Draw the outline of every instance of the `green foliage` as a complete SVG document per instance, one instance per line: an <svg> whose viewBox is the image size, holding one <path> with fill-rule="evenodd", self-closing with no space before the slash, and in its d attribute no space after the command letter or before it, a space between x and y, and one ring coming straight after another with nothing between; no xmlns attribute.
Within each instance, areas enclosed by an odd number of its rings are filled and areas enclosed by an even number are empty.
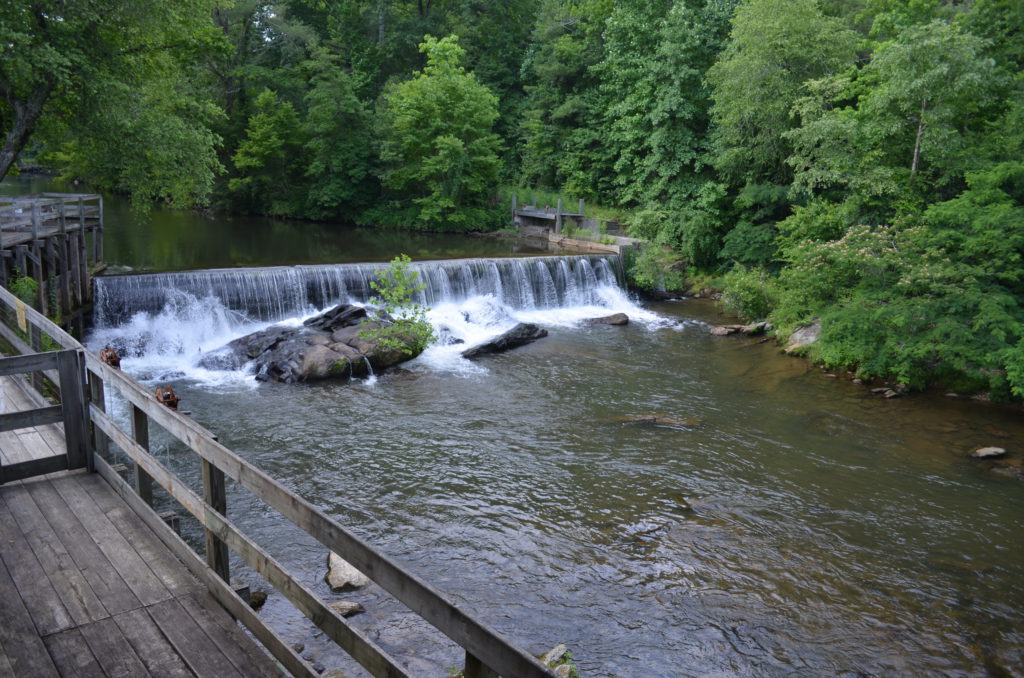
<svg viewBox="0 0 1024 678"><path fill-rule="evenodd" d="M29 276L21 276L19 272L15 268L11 279L8 284L8 289L17 297L22 301L29 305L34 305L38 291L38 282L33 278Z"/></svg>
<svg viewBox="0 0 1024 678"><path fill-rule="evenodd" d="M279 216L299 216L302 209L301 193L298 189L303 178L301 159L302 142L299 117L293 105L280 99L274 91L265 88L256 99L256 111L249 119L246 136L232 158L238 174L229 181L229 188L242 210Z"/></svg>
<svg viewBox="0 0 1024 678"><path fill-rule="evenodd" d="M370 281L370 286L378 294L370 302L379 307L390 322L378 327L366 327L360 331L361 336L378 341L384 348L401 350L408 355L418 354L435 338L433 328L426 319L427 308L414 302L415 295L427 286L418 280L419 273L409 268L411 261L407 255L402 254L395 257L388 268L375 270L376 280Z"/></svg>
<svg viewBox="0 0 1024 678"><path fill-rule="evenodd" d="M110 0L82 3L64 3L51 11L28 1L14 0L0 4L0 92L0 129L5 139L0 155L0 179L5 175L31 138L44 160L75 176L88 178L100 187L129 193L138 206L159 197L182 206L205 203L221 167L215 151L221 140L210 128L220 115L204 93L191 85L192 63L225 47L211 20L212 0L185 0L173 3L151 0L128 3Z"/></svg>
<svg viewBox="0 0 1024 678"><path fill-rule="evenodd" d="M773 276L763 269L749 269L738 265L725 275L723 279L724 288L722 302L728 310L748 320L765 320L776 306L778 295L777 284Z"/></svg>
<svg viewBox="0 0 1024 678"><path fill-rule="evenodd" d="M438 39L428 36L420 46L427 59L426 66L410 80L397 84L384 92L381 112L382 160L385 164L383 184L394 192L408 219L402 226L427 230L468 230L479 227L485 218L488 199L496 190L499 166L498 151L501 143L492 130L498 115L496 97L459 64L465 53L454 36Z"/></svg>
<svg viewBox="0 0 1024 678"><path fill-rule="evenodd" d="M633 287L649 291L675 292L686 290L689 286L686 263L677 252L669 248L655 245L647 245L637 254L629 254L626 263L626 273Z"/></svg>

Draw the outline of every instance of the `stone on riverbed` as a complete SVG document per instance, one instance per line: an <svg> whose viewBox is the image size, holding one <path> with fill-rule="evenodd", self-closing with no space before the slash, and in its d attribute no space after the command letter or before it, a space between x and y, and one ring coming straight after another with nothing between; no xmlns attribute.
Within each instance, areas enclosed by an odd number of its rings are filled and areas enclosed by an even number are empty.
<svg viewBox="0 0 1024 678"><path fill-rule="evenodd" d="M329 603L329 607L341 616L346 618L365 612L365 608L358 602L341 600Z"/></svg>
<svg viewBox="0 0 1024 678"><path fill-rule="evenodd" d="M513 328L499 336L489 341L470 348L462 352L462 357L471 360L486 355L504 352L523 345L530 343L548 335L548 331L535 325L526 323L519 323Z"/></svg>
<svg viewBox="0 0 1024 678"><path fill-rule="evenodd" d="M970 457L977 459L993 459L1002 457L1006 455L1006 451L1004 448L992 446L983 447L977 448L971 452Z"/></svg>
<svg viewBox="0 0 1024 678"><path fill-rule="evenodd" d="M334 552L330 552L328 558L328 569L325 579L333 592L339 592L351 589L364 587L370 583L369 578Z"/></svg>

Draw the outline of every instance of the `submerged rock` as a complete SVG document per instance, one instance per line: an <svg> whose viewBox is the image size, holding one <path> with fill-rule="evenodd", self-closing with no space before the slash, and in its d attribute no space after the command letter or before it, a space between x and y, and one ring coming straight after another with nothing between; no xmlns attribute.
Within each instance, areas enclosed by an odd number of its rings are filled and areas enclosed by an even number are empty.
<svg viewBox="0 0 1024 678"><path fill-rule="evenodd" d="M211 369L239 369L247 363L254 362L257 380L291 383L317 379L363 377L372 370L382 370L414 358L417 354L411 340L403 347L385 347L376 339L363 337L362 330L384 327L389 321L380 319L368 321L364 307L342 304L322 314L306 320L302 327L274 326L239 338L200 359L199 366Z"/></svg>
<svg viewBox="0 0 1024 678"><path fill-rule="evenodd" d="M329 607L341 616L347 618L366 611L365 609L360 603L352 601L346 601L342 600L329 603Z"/></svg>
<svg viewBox="0 0 1024 678"><path fill-rule="evenodd" d="M463 357L472 360L485 355L493 354L507 351L520 346L530 343L548 335L548 331L533 324L519 323L513 328L499 336L487 342L472 347L462 352Z"/></svg>
<svg viewBox="0 0 1024 678"><path fill-rule="evenodd" d="M616 423L682 429L693 429L700 425L703 420L699 417L683 417L675 415L656 413L642 414L625 415L613 418L612 421Z"/></svg>
<svg viewBox="0 0 1024 678"><path fill-rule="evenodd" d="M370 583L369 578L333 551L328 554L328 570L325 577L326 581L333 592L339 592L351 589L364 587Z"/></svg>
<svg viewBox="0 0 1024 678"><path fill-rule="evenodd" d="M993 446L986 446L977 448L971 452L970 457L977 459L993 459L1002 457L1006 455L1006 449L1004 448Z"/></svg>

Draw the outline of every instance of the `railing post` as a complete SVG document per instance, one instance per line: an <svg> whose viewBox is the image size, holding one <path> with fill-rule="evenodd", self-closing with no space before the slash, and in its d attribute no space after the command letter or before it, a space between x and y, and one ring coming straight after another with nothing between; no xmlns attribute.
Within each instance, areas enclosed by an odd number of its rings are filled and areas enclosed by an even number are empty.
<svg viewBox="0 0 1024 678"><path fill-rule="evenodd" d="M75 350L65 350L57 353L57 364L60 386L68 464L69 469L87 467L92 473L93 463L87 442L87 420L84 387L85 375L82 352Z"/></svg>
<svg viewBox="0 0 1024 678"><path fill-rule="evenodd" d="M90 402L96 405L97 408L105 412L105 394L103 381L97 373L93 372L89 372L89 386ZM94 454L98 454L106 459L108 451L108 440L106 434L101 431L99 427L90 422L91 430L92 450ZM92 465L90 461L90 472L92 469Z"/></svg>
<svg viewBox="0 0 1024 678"><path fill-rule="evenodd" d="M42 342L40 329L30 321L28 323L28 333L29 343L33 351L37 353L42 352ZM30 379L32 387L42 395L44 388L44 384L41 372L33 372Z"/></svg>
<svg viewBox="0 0 1024 678"><path fill-rule="evenodd" d="M557 201L556 213L555 218L555 233L560 233L562 225L563 199L559 198Z"/></svg>
<svg viewBox="0 0 1024 678"><path fill-rule="evenodd" d="M463 672L463 678L499 678L498 674L487 666L479 659L467 651L465 665Z"/></svg>
<svg viewBox="0 0 1024 678"><path fill-rule="evenodd" d="M201 459L204 498L205 502L209 507L226 517L226 486L224 472L205 459ZM207 564L222 580L230 584L229 562L227 545L216 536L210 529L206 527L205 532L206 558Z"/></svg>
<svg viewBox="0 0 1024 678"><path fill-rule="evenodd" d="M579 214L580 214L582 218L585 214L585 202L583 198L580 198L578 202L578 208Z"/></svg>
<svg viewBox="0 0 1024 678"><path fill-rule="evenodd" d="M132 435L135 441L148 452L150 443L149 438L149 420L145 412L135 405L132 405ZM135 475L135 489L140 498L148 505L153 506L153 481L151 476L142 469L140 465L136 462Z"/></svg>

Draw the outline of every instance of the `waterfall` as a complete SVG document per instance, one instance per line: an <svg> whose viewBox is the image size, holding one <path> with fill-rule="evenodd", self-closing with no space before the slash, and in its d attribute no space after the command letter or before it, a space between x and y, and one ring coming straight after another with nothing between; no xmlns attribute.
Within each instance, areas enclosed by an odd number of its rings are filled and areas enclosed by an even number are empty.
<svg viewBox="0 0 1024 678"><path fill-rule="evenodd" d="M199 299L214 299L227 310L239 313L254 321L274 321L303 315L343 302L366 302L374 295L369 283L376 279L375 270L388 268L386 263L368 263L257 268L221 269L153 274L102 276L95 279L94 327L107 328L122 325L138 313L158 313L183 294ZM425 288L417 294L417 302L429 308L443 303L458 302L480 295L490 295L511 309L524 310L600 304L602 287L619 288L617 256L578 255L497 259L471 259L416 262L410 267L419 273Z"/></svg>

